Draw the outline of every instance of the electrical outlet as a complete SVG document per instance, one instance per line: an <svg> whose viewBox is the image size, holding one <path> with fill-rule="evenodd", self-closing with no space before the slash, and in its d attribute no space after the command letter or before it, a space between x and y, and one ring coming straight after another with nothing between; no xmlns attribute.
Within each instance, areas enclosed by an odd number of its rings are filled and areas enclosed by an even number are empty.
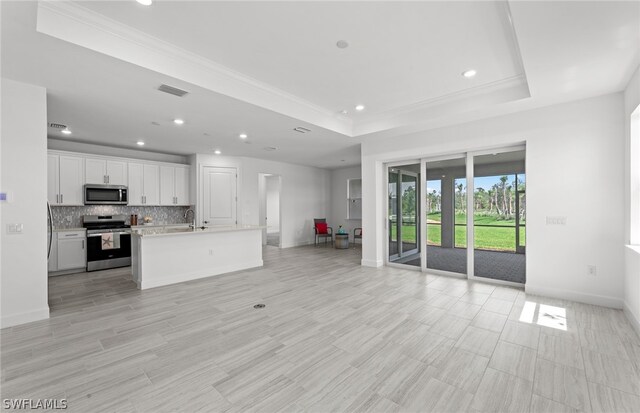
<svg viewBox="0 0 640 413"><path fill-rule="evenodd" d="M7 224L6 228L7 234L21 234L23 231L23 224L19 223L20 224Z"/></svg>
<svg viewBox="0 0 640 413"><path fill-rule="evenodd" d="M596 276L597 274L596 266L594 265L587 265L587 274L591 276Z"/></svg>
<svg viewBox="0 0 640 413"><path fill-rule="evenodd" d="M209 255L213 256L214 254L213 253L213 249L209 249Z"/></svg>

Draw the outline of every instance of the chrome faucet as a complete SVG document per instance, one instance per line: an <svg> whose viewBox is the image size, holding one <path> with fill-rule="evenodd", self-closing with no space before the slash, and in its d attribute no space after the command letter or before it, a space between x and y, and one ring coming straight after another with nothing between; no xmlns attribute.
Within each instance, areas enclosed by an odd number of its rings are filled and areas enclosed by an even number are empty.
<svg viewBox="0 0 640 413"><path fill-rule="evenodd" d="M195 213L193 209L190 208L186 210L184 214L184 217L186 220L190 211L192 214L192 220L190 226L190 228L195 229L196 225L196 222Z"/></svg>

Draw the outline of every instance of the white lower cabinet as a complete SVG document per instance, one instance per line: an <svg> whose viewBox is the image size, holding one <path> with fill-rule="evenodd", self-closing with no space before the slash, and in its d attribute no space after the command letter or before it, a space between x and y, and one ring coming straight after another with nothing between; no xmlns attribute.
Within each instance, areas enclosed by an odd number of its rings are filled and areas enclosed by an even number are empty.
<svg viewBox="0 0 640 413"><path fill-rule="evenodd" d="M49 261L49 271L59 271L77 269L84 269L86 266L86 235L85 231L60 231L54 233L54 236L51 254L55 254L55 260L52 256Z"/></svg>

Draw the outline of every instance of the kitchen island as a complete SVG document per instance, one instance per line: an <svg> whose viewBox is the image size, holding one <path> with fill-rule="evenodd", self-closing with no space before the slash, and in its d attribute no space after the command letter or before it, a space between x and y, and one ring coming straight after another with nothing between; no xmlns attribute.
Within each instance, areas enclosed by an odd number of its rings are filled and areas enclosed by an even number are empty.
<svg viewBox="0 0 640 413"><path fill-rule="evenodd" d="M132 244L131 249L133 278L139 289L146 289L198 279L240 270L262 266L262 234L263 226L252 226L234 225L199 228L181 227L168 227L136 229L132 230Z"/></svg>

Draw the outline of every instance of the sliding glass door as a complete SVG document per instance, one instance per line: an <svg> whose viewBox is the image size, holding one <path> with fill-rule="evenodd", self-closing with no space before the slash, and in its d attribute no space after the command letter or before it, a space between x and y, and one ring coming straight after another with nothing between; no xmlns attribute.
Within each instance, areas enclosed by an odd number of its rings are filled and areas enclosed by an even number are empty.
<svg viewBox="0 0 640 413"><path fill-rule="evenodd" d="M420 218L419 214L420 206L419 190L420 184L420 164L407 164L388 168L388 254L389 262L421 267L420 252Z"/></svg>
<svg viewBox="0 0 640 413"><path fill-rule="evenodd" d="M424 159L419 163L387 166L388 182L388 262L419 267L424 271L465 275L472 279L490 279L508 283L524 284L526 280L525 267L526 227L526 184L524 147Z"/></svg>
<svg viewBox="0 0 640 413"><path fill-rule="evenodd" d="M463 274L467 274L466 207L466 178L465 157L432 161L426 160L426 189L424 195L426 203L426 229L427 233L426 242L426 268L430 269Z"/></svg>
<svg viewBox="0 0 640 413"><path fill-rule="evenodd" d="M523 150L474 156L474 276L524 284L526 279L525 265L525 153Z"/></svg>

